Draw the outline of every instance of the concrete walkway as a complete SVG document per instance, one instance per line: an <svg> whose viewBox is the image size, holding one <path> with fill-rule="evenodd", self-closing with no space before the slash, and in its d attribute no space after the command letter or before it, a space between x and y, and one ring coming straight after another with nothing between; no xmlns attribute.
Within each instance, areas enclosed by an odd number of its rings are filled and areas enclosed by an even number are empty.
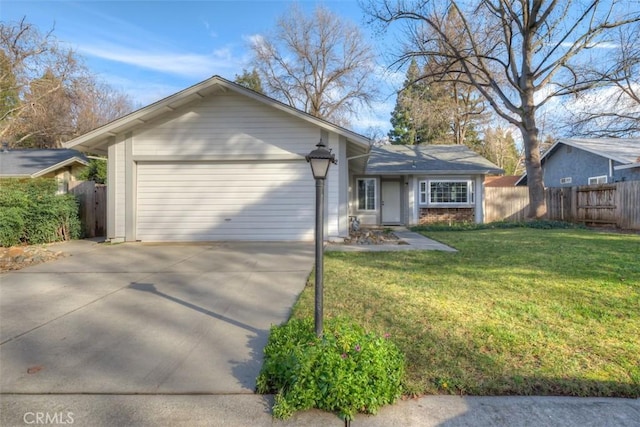
<svg viewBox="0 0 640 427"><path fill-rule="evenodd" d="M212 426L216 427L275 426L338 427L346 424L335 415L317 410L301 412L284 421L273 419L270 413L273 396L241 395L0 395L0 424L4 427L32 424L38 412L76 426L99 427ZM611 427L636 427L640 425L640 399L548 397L479 397L429 396L423 398L404 401L382 408L376 416L359 415L351 422L351 426L382 427L396 426L411 427Z"/></svg>
<svg viewBox="0 0 640 427"><path fill-rule="evenodd" d="M404 244L398 244L363 245L341 244L328 244L324 250L329 251L358 252L402 251L417 250L431 250L451 252L458 252L454 249L444 244L428 238L418 233L412 232L403 227L392 230L393 232Z"/></svg>

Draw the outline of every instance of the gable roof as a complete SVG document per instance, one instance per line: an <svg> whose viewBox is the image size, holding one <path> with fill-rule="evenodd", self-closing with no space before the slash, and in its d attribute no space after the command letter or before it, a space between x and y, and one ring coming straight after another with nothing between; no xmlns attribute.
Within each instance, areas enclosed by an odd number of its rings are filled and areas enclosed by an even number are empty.
<svg viewBox="0 0 640 427"><path fill-rule="evenodd" d="M336 133L344 137L353 144L357 154L368 152L370 141L367 137L306 113L267 96L254 91L216 75L206 80L158 101L95 129L64 144L68 148L74 148L83 151L105 154L109 138L118 134L127 132L138 126L164 114L175 110L191 102L219 92L232 91L248 97L318 126L322 128Z"/></svg>
<svg viewBox="0 0 640 427"><path fill-rule="evenodd" d="M553 155L561 145L565 145L577 148L617 162L621 164L613 167L615 169L623 169L640 167L640 138L632 138L620 139L614 138L582 139L570 138L557 140L541 157L541 164L544 164L547 158ZM526 182L526 172L525 172L515 185L519 185Z"/></svg>
<svg viewBox="0 0 640 427"><path fill-rule="evenodd" d="M366 168L366 174L391 175L404 174L437 173L458 175L467 174L500 174L504 171L483 157L474 152L464 145L416 145L412 146L402 145L386 145L372 148L369 161Z"/></svg>
<svg viewBox="0 0 640 427"><path fill-rule="evenodd" d="M88 161L84 155L76 150L66 149L25 149L0 151L0 177L23 177L36 178L64 167L72 165L76 163L83 165L88 165Z"/></svg>

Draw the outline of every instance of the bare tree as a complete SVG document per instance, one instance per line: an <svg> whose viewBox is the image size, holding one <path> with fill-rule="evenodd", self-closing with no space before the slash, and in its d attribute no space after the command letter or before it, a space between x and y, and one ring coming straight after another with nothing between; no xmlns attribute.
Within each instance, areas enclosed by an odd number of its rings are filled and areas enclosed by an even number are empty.
<svg viewBox="0 0 640 427"><path fill-rule="evenodd" d="M537 114L553 98L579 93L595 86L600 82L579 73L589 59L586 53L596 44L606 39L611 30L640 20L640 8L627 8L625 3L615 0L564 1L548 0L477 0L472 3L454 0L429 0L418 2L384 0L380 3L370 0L368 9L374 20L388 26L397 22L404 23L407 37L406 50L399 55L400 62L415 56L433 58L448 66L443 70L454 70L453 78L438 70L431 77L458 81L475 87L485 98L496 114L520 130L523 141L530 202L529 218L540 218L546 214ZM457 19L459 26L446 25L452 19Z"/></svg>
<svg viewBox="0 0 640 427"><path fill-rule="evenodd" d="M351 118L356 116L360 106L369 106L376 92L375 88L370 77L373 72L374 56L373 51L358 28L353 24L334 14L322 6L317 7L312 16L306 16L296 4L277 21L275 31L268 35L255 37L251 44L253 55L252 64L260 75L265 92L269 95L314 116L329 120L342 125L348 124Z"/></svg>
<svg viewBox="0 0 640 427"><path fill-rule="evenodd" d="M605 64L599 68L590 66L583 72L593 79L601 81L601 86L596 89L580 95L576 102L580 107L574 116L571 125L572 133L580 136L597 137L632 137L640 135L640 23L636 25L619 28L613 41L614 48L607 49L613 54L604 57Z"/></svg>
<svg viewBox="0 0 640 427"><path fill-rule="evenodd" d="M127 96L118 92L101 82L83 65L80 57L72 50L62 48L53 35L53 30L44 34L23 18L20 22L0 22L0 94L2 101L0 108L0 139L14 147L18 146L43 148L58 147L62 142L116 118L132 110L132 104Z"/></svg>

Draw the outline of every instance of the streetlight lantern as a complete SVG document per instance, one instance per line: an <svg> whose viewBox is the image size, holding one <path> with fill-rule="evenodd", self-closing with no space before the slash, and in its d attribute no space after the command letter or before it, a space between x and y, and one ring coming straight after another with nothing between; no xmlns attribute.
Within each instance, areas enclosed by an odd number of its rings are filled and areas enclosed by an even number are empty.
<svg viewBox="0 0 640 427"><path fill-rule="evenodd" d="M316 217L315 240L315 331L317 336L321 338L323 331L323 239L324 223L323 217L324 211L324 182L327 176L329 167L331 163L337 163L335 156L326 146L321 138L314 150L305 157L308 163L310 163L313 175L316 182Z"/></svg>
<svg viewBox="0 0 640 427"><path fill-rule="evenodd" d="M335 156L326 146L321 138L319 142L316 146L317 148L308 154L305 158L310 163L314 179L326 179L329 167L331 163L336 163Z"/></svg>

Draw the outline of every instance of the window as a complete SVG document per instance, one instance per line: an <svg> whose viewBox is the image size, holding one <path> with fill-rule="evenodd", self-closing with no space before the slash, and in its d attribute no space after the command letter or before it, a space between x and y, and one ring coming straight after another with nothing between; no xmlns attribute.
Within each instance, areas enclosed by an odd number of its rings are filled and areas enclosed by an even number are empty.
<svg viewBox="0 0 640 427"><path fill-rule="evenodd" d="M420 204L474 204L473 181L440 181L434 180L432 181L421 181L419 187L419 198Z"/></svg>
<svg viewBox="0 0 640 427"><path fill-rule="evenodd" d="M561 178L560 181L561 184L571 184L572 182L572 177L563 177L565 178Z"/></svg>
<svg viewBox="0 0 640 427"><path fill-rule="evenodd" d="M69 183L67 179L65 178L58 178L57 181L57 189L56 194L64 194L68 193L69 189Z"/></svg>
<svg viewBox="0 0 640 427"><path fill-rule="evenodd" d="M357 181L358 210L376 210L376 178L358 178Z"/></svg>
<svg viewBox="0 0 640 427"><path fill-rule="evenodd" d="M607 176L605 175L601 176L591 177L588 178L588 183L589 185L596 184L606 184L607 182Z"/></svg>

